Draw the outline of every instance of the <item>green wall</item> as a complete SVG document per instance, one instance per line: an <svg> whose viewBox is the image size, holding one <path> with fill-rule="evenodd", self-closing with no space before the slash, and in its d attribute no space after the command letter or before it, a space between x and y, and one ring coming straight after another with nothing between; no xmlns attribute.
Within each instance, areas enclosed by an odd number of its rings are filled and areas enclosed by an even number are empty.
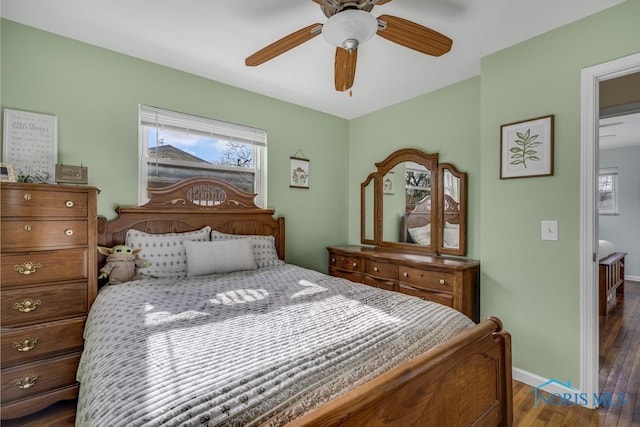
<svg viewBox="0 0 640 427"><path fill-rule="evenodd" d="M59 163L88 165L90 184L102 189L99 199L99 213L114 218L113 207L117 204L135 205L137 201L138 104L145 104L265 129L268 133L268 206L276 208L276 215L286 216L287 225L287 261L326 272L326 246L344 239L347 233L347 190L343 183L347 181L348 157L348 121L155 64L38 30L7 20L1 20L1 107L57 115L59 127ZM289 158L300 148L310 160L310 190L289 188Z"/></svg>
<svg viewBox="0 0 640 427"><path fill-rule="evenodd" d="M475 77L439 90L381 110L350 121L349 184L349 241L357 244L360 240L360 183L365 180L368 174L375 171L375 163L383 160L392 152L401 148L415 148L428 152L439 152L439 162L449 162L468 174L468 256L477 259L480 255L480 178L480 77Z"/></svg>
<svg viewBox="0 0 640 427"><path fill-rule="evenodd" d="M581 73L582 69L640 51L640 1L630 0L620 5L483 58L481 71L481 208L482 316L498 315L513 334L514 366L547 378L553 378L579 385L580 335L579 313L580 283L580 253ZM499 180L499 163L500 125L549 114L555 115L555 150L554 175L550 177ZM559 220L559 241L541 241L541 220Z"/></svg>

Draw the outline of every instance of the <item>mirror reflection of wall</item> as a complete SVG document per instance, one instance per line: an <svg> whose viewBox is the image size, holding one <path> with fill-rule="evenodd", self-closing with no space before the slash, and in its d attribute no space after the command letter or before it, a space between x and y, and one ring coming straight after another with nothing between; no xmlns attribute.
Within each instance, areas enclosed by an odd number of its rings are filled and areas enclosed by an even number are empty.
<svg viewBox="0 0 640 427"><path fill-rule="evenodd" d="M373 240L375 238L374 231L374 180L372 179L364 186L363 193L363 208L363 239L369 240Z"/></svg>
<svg viewBox="0 0 640 427"><path fill-rule="evenodd" d="M382 179L383 191L383 240L393 242L400 242L401 222L405 211L404 174L405 166L402 162L388 172Z"/></svg>

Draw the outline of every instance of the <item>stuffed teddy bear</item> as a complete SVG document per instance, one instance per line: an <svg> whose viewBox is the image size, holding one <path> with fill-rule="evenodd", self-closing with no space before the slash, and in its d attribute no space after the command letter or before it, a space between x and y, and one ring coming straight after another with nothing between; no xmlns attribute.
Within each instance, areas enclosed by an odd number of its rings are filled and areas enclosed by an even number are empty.
<svg viewBox="0 0 640 427"><path fill-rule="evenodd" d="M133 250L129 247L124 245L117 245L111 248L102 247L98 246L98 252L107 256L106 263L100 270L99 279L109 278L108 284L120 284L128 281L140 279L142 277L137 274L136 267L147 267L148 263L144 259L138 258L138 254L142 249Z"/></svg>

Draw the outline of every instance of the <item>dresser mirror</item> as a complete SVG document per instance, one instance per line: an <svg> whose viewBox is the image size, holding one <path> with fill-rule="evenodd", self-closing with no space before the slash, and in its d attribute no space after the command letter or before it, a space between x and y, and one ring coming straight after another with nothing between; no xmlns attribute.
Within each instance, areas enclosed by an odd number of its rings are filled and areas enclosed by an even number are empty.
<svg viewBox="0 0 640 427"><path fill-rule="evenodd" d="M439 196L439 205L441 210L441 214L439 220L438 252L443 254L462 255L466 254L466 173L460 172L452 165L448 163L439 164L439 170L441 189Z"/></svg>
<svg viewBox="0 0 640 427"><path fill-rule="evenodd" d="M459 255L466 255L466 174L457 170L454 166L448 163L438 164L438 153L427 153L414 149L401 149L391 154L383 161L376 164L377 172L371 173L361 185L361 243L388 247L396 247L420 252Z"/></svg>

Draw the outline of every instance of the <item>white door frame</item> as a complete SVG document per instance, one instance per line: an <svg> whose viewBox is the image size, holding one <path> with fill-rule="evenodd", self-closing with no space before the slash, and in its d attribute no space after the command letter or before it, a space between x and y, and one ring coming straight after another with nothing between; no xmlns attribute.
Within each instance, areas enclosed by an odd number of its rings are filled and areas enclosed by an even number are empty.
<svg viewBox="0 0 640 427"><path fill-rule="evenodd" d="M598 178L599 94L599 86L600 82L640 71L640 52L629 56L583 69L582 74L581 149L581 182L580 229L580 375L581 391L589 396L593 396L599 394L599 334L597 245L598 227ZM588 399L592 408L592 399Z"/></svg>

